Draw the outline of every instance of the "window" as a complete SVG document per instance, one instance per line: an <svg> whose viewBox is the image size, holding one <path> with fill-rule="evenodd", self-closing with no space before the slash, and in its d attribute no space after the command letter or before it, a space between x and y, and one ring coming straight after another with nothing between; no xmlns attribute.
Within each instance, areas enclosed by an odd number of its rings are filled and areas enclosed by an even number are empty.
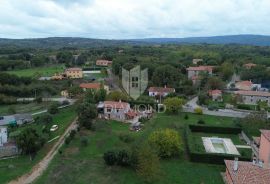
<svg viewBox="0 0 270 184"><path fill-rule="evenodd" d="M111 108L107 108L107 112L111 112Z"/></svg>
<svg viewBox="0 0 270 184"><path fill-rule="evenodd" d="M132 87L134 88L138 88L138 77L132 77Z"/></svg>

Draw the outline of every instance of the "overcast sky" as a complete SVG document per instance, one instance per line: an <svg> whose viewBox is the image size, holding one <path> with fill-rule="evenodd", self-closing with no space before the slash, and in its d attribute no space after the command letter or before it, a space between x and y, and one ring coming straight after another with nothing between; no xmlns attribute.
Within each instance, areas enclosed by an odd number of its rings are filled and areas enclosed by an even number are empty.
<svg viewBox="0 0 270 184"><path fill-rule="evenodd" d="M0 0L0 38L31 38L42 37L65 36L115 39L138 38L169 37L181 37L204 36L241 34L253 34L270 35L270 0Z"/></svg>

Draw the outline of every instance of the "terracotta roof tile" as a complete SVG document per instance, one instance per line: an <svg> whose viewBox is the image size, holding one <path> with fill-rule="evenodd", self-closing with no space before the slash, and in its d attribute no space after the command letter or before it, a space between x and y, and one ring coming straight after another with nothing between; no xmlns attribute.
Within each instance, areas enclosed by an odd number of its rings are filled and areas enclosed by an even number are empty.
<svg viewBox="0 0 270 184"><path fill-rule="evenodd" d="M104 103L104 107L107 108L123 109L125 109L129 108L129 104L125 102L110 101L105 101Z"/></svg>
<svg viewBox="0 0 270 184"><path fill-rule="evenodd" d="M269 142L270 140L270 130L260 130L260 131L265 137Z"/></svg>
<svg viewBox="0 0 270 184"><path fill-rule="evenodd" d="M270 97L270 93L269 92L255 91L244 91L240 90L242 91L236 91L235 94L243 95L250 96L259 96Z"/></svg>
<svg viewBox="0 0 270 184"><path fill-rule="evenodd" d="M90 89L100 89L101 88L101 84L99 83L81 83L80 86L81 88Z"/></svg>
<svg viewBox="0 0 270 184"><path fill-rule="evenodd" d="M255 165L251 162L238 161L238 170L236 171L233 170L234 161L232 160L225 160L226 167L229 172L230 175L232 180L233 180L233 183L240 184L269 184L270 182L270 169L268 168L263 168L256 165Z"/></svg>

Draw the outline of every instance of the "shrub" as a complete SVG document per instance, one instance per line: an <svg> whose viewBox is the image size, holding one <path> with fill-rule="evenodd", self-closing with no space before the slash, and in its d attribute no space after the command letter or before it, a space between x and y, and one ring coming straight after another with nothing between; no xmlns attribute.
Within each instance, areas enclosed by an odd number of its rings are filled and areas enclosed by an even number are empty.
<svg viewBox="0 0 270 184"><path fill-rule="evenodd" d="M156 149L157 149L159 156L163 158L173 157L174 156L179 155L179 154L182 149L182 141L177 131L170 129L164 129L166 130L161 130L155 131L152 133L150 135L148 139L149 145Z"/></svg>
<svg viewBox="0 0 270 184"><path fill-rule="evenodd" d="M202 115L203 113L203 112L202 108L198 107L197 106L194 110L195 113L199 115Z"/></svg>
<svg viewBox="0 0 270 184"><path fill-rule="evenodd" d="M185 114L184 118L185 120L189 119L189 118L188 114Z"/></svg>
<svg viewBox="0 0 270 184"><path fill-rule="evenodd" d="M67 100L64 100L62 103L62 105L69 105L71 103Z"/></svg>
<svg viewBox="0 0 270 184"><path fill-rule="evenodd" d="M205 124L204 120L200 119L200 121L199 119L197 123L200 124Z"/></svg>
<svg viewBox="0 0 270 184"><path fill-rule="evenodd" d="M127 151L126 150L122 150L118 152L117 157L117 165L122 166L126 166L130 165L129 159L129 155Z"/></svg>
<svg viewBox="0 0 270 184"><path fill-rule="evenodd" d="M116 153L112 151L107 151L109 152L104 153L103 158L106 164L110 166L115 165L116 161L117 163L117 158Z"/></svg>
<svg viewBox="0 0 270 184"><path fill-rule="evenodd" d="M76 130L71 130L70 134L69 135L69 136L72 140L75 136L76 132Z"/></svg>
<svg viewBox="0 0 270 184"><path fill-rule="evenodd" d="M66 136L65 143L67 146L71 141L71 139L69 135L67 138Z"/></svg>

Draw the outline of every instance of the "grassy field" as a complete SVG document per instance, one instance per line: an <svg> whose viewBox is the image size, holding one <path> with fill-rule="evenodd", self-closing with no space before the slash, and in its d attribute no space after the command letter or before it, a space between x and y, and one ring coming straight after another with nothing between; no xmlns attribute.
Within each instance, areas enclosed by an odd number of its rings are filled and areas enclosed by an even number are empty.
<svg viewBox="0 0 270 184"><path fill-rule="evenodd" d="M34 160L32 161L29 160L29 156L18 156L20 157L10 159L0 160L0 183L7 183L7 182L20 176L29 171L33 166L35 164L44 157L49 150L54 145L55 141L53 141L49 143L46 143L44 147L38 152ZM53 116L53 123L50 124L56 124L60 127L57 131L50 134L49 139L50 139L59 135L61 135L68 126L74 119L77 116L73 107L63 109L57 114ZM21 129L28 127L32 127L36 129L40 132L41 130L42 125L38 124L32 124L19 128L20 131Z"/></svg>
<svg viewBox="0 0 270 184"><path fill-rule="evenodd" d="M182 135L183 135L185 124L195 124L199 119L203 119L208 125L221 125L228 126L232 125L232 120L229 118L221 118L212 116L188 114L190 119L184 120L184 114L176 116L170 116L163 114L159 114L149 121L145 123L143 130L139 132L131 132L128 130L129 126L120 122L112 121L102 122L104 121L98 121L96 131L81 130L75 137L75 139L68 145L64 145L61 149L63 154L57 154L47 170L35 183L40 184L48 183L52 184L77 183L82 184L86 183L101 184L105 184L109 183L114 184L139 184L144 182L136 175L134 170L117 166L109 167L105 165L102 157L104 152L117 149L130 148L130 144L137 144L145 141L148 136L152 131L163 128L171 128L176 130ZM207 184L222 184L223 182L219 173L225 169L223 165L213 165L189 162L184 154L176 159L162 160L161 165L163 173L157 184L170 183L186 184L187 183L198 184L202 183ZM130 143L126 143L120 140L119 136L123 134L128 134L134 138L136 142ZM83 147L80 142L82 137L87 137L89 142L87 147Z"/></svg>
<svg viewBox="0 0 270 184"><path fill-rule="evenodd" d="M65 71L64 70L63 65L59 65L55 66L43 67L37 67L28 69L18 70L10 71L7 73L18 75L16 76L31 77L37 78L43 76L51 76L56 73Z"/></svg>
<svg viewBox="0 0 270 184"><path fill-rule="evenodd" d="M47 109L47 108L51 103L52 102L42 103L37 103L33 102L33 103L24 104L20 104L4 105L0 105L0 115L6 115L11 114L13 113L9 111L12 109L16 111L16 113L32 113L40 111Z"/></svg>

